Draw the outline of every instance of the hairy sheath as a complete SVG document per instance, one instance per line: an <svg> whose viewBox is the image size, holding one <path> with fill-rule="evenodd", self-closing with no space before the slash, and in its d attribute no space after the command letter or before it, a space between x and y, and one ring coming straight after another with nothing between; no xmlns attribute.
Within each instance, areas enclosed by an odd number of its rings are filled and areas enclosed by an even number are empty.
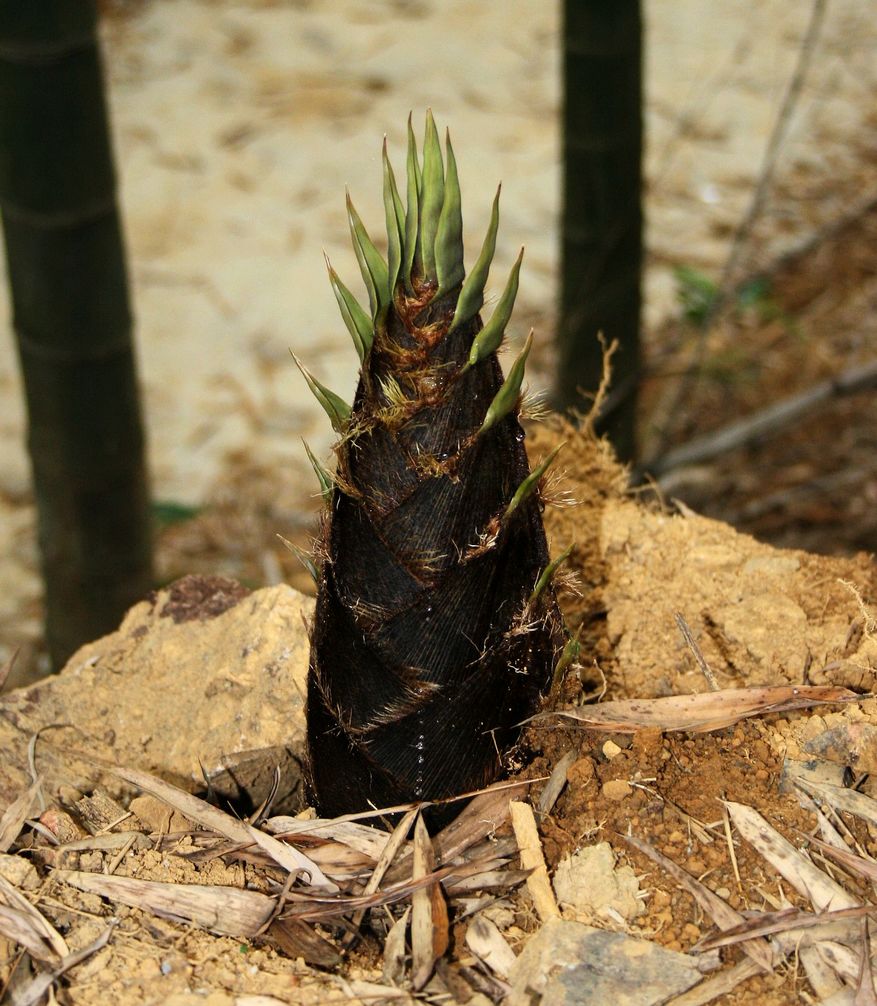
<svg viewBox="0 0 877 1006"><path fill-rule="evenodd" d="M464 274L459 183L450 141L443 160L435 124L428 114L422 164L409 123L406 203L402 202L384 146L384 196L388 234L388 261L379 255L348 200L352 239L369 297L369 311L360 306L330 267L330 281L363 365L352 408L303 369L305 377L337 428L336 471L331 477L313 458L327 504L315 568L318 585L307 699L310 790L319 812L328 816L416 800L436 800L481 787L499 775L503 753L516 741L516 726L536 709L560 655L563 637L541 517L540 479L554 455L530 473L519 416L522 377L531 338L505 378L496 357L517 292L520 257L488 322L479 316L498 226L498 198L481 253L468 275Z"/></svg>

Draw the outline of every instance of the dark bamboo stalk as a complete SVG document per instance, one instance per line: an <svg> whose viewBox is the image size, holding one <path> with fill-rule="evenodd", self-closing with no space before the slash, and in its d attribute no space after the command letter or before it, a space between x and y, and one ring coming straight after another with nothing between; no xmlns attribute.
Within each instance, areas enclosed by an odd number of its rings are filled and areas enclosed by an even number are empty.
<svg viewBox="0 0 877 1006"><path fill-rule="evenodd" d="M96 30L96 13L92 0L41 0L35 3L3 0L0 4L0 203L16 336L27 401L30 451L45 591L47 643L56 669L81 644L115 628L123 612L152 586L149 504L123 242L115 194L115 180Z"/></svg>
<svg viewBox="0 0 877 1006"><path fill-rule="evenodd" d="M608 434L621 458L635 458L636 389L639 369L640 283L642 258L641 162L642 156L642 26L639 0L564 0L563 105L562 134L563 172L560 316L558 328L558 369L553 403L559 408L585 406L579 390L594 392L600 384L603 362L598 333L602 332L607 342L618 340L619 349L613 360L613 391L610 410L598 424Z"/></svg>

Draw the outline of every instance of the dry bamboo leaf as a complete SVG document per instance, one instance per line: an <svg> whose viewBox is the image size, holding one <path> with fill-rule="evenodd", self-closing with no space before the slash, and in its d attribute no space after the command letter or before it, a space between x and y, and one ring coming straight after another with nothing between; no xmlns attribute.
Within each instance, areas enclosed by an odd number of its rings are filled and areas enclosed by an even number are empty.
<svg viewBox="0 0 877 1006"><path fill-rule="evenodd" d="M327 875L340 880L345 880L371 873L375 865L373 859L345 844L328 840L311 846L306 844L306 855ZM301 836L296 836L298 841L295 845L303 844Z"/></svg>
<svg viewBox="0 0 877 1006"><path fill-rule="evenodd" d="M625 733L632 733L640 729L655 728L665 731L709 732L725 728L745 718L823 705L860 701L862 697L844 688L831 686L803 686L772 686L725 689L696 694L648 699L612 700L600 704L542 714L534 718L536 723L558 717L571 720L589 729Z"/></svg>
<svg viewBox="0 0 877 1006"><path fill-rule="evenodd" d="M508 857L496 857L488 855L476 861L477 865L470 863L457 864L454 868L454 875L445 882L446 890L454 890L464 886L471 886L468 881L476 881L482 877L504 871L509 863Z"/></svg>
<svg viewBox="0 0 877 1006"><path fill-rule="evenodd" d="M672 861L645 842L632 836L623 836L627 842L657 863L694 897L698 903L720 929L730 931L747 924L745 918L721 898ZM761 969L768 973L772 972L774 965L774 954L772 948L765 941L754 939L750 942L744 942L741 948Z"/></svg>
<svg viewBox="0 0 877 1006"><path fill-rule="evenodd" d="M690 990L667 1001L663 1006L704 1006L721 996L731 992L741 983L760 973L758 965L751 959L745 959L732 967L706 979Z"/></svg>
<svg viewBox="0 0 877 1006"><path fill-rule="evenodd" d="M437 863L444 865L457 861L462 854L487 838L493 839L494 833L507 821L509 801L524 796L530 785L541 780L534 779L513 783L506 782L497 784L475 794L459 815L431 840ZM397 882L410 876L411 843L405 843L386 875L387 882Z"/></svg>
<svg viewBox="0 0 877 1006"><path fill-rule="evenodd" d="M255 843L279 865L290 872L305 872L312 887L332 892L339 891L339 886L327 878L316 864L301 852L252 826L236 819L200 799L145 772L124 767L110 766L109 770L122 779L162 800L191 820L242 844Z"/></svg>
<svg viewBox="0 0 877 1006"><path fill-rule="evenodd" d="M833 845L810 836L808 840L812 844L820 848L824 854L849 870L858 874L873 882L877 881L877 861L859 856L847 850L838 848Z"/></svg>
<svg viewBox="0 0 877 1006"><path fill-rule="evenodd" d="M457 897L468 892L492 890L508 891L526 881L531 874L529 870L514 870L504 869L486 872L480 872L468 877L446 882L445 890Z"/></svg>
<svg viewBox="0 0 877 1006"><path fill-rule="evenodd" d="M441 890L437 882L415 891L412 896L411 931L412 965L412 987L417 991L422 990L432 974L436 961L448 950L449 932L447 910ZM422 816L418 816L414 826L412 881L417 881L434 872L435 854Z"/></svg>
<svg viewBox="0 0 877 1006"><path fill-rule="evenodd" d="M59 958L52 948L47 943L43 935L35 926L31 918L21 911L4 904L0 904L0 935L23 947L34 959L47 963L54 964L58 962Z"/></svg>
<svg viewBox="0 0 877 1006"><path fill-rule="evenodd" d="M834 969L826 962L816 946L801 947L797 953L807 978L818 1000L825 1006L824 1000L828 1000L832 996L844 990L844 983L840 981Z"/></svg>
<svg viewBox="0 0 877 1006"><path fill-rule="evenodd" d="M123 831L125 832L110 832L94 836L90 836L59 845L56 851L59 856L70 853L82 851L109 851L122 849L128 847L135 847L139 850L152 847L152 844L147 836L141 832Z"/></svg>
<svg viewBox="0 0 877 1006"><path fill-rule="evenodd" d="M59 959L66 957L70 952L65 940L55 928L21 892L0 874L0 904L4 903L28 918L35 931L40 934L42 940L50 946Z"/></svg>
<svg viewBox="0 0 877 1006"><path fill-rule="evenodd" d="M877 827L877 801L854 789L826 784L821 784L801 779L797 779L795 784L812 796L827 804L836 811L840 810L861 818L871 824Z"/></svg>
<svg viewBox="0 0 877 1006"><path fill-rule="evenodd" d="M574 751L567 751L555 766L539 798L537 809L541 816L545 816L550 813L566 784L568 770L578 757Z"/></svg>
<svg viewBox="0 0 877 1006"><path fill-rule="evenodd" d="M408 922L411 911L410 905L393 925L386 936L384 948L382 973L384 981L394 986L400 984L405 978L406 936Z"/></svg>
<svg viewBox="0 0 877 1006"><path fill-rule="evenodd" d="M31 786L12 801L7 807L0 819L0 853L7 852L18 837L42 783L42 778L38 777Z"/></svg>
<svg viewBox="0 0 877 1006"><path fill-rule="evenodd" d="M510 801L522 798L535 779L513 784L506 783L491 787L473 798L457 818L439 833L433 841L437 861L443 864L448 863L474 844L495 832L508 819Z"/></svg>
<svg viewBox="0 0 877 1006"><path fill-rule="evenodd" d="M858 906L859 902L842 887L820 870L804 855L797 850L781 835L767 823L761 815L751 807L728 801L726 805L734 825L745 840L751 844L786 880L794 889L809 899L816 910L821 912Z"/></svg>
<svg viewBox="0 0 877 1006"><path fill-rule="evenodd" d="M386 1001L400 1001L410 1003L415 1002L406 990L361 980L352 979L345 983L351 994L366 1003L382 1003Z"/></svg>
<svg viewBox="0 0 877 1006"><path fill-rule="evenodd" d="M860 919L877 913L877 905L866 905L832 911L816 913L803 911L793 908L782 910L778 912L762 913L751 919L741 921L737 926L701 939L697 945L697 951L704 951L734 944L747 940L783 932L805 929L852 919Z"/></svg>
<svg viewBox="0 0 877 1006"><path fill-rule="evenodd" d="M536 824L533 812L529 805L519 801L511 801L509 807L513 828L520 852L521 864L524 869L532 871L528 877L526 883L538 915L542 922L560 915L549 879Z"/></svg>
<svg viewBox="0 0 877 1006"><path fill-rule="evenodd" d="M281 917L274 920L265 933L266 940L279 949L289 958L294 959L300 957L310 964L326 968L336 968L342 961L341 955L331 943L318 935L310 925L295 919Z"/></svg>
<svg viewBox="0 0 877 1006"><path fill-rule="evenodd" d="M799 940L801 946L805 946L805 941L813 941L806 945L816 952L841 980L848 984L854 985L858 978L860 963L859 956L849 947L836 941L827 938L824 930L815 930L803 933L803 938L797 934L780 934L777 939ZM795 950L798 946L789 948Z"/></svg>
<svg viewBox="0 0 877 1006"><path fill-rule="evenodd" d="M417 809L412 809L403 816L387 839L372 873L362 893L369 896L377 890L387 870L407 837L413 822L418 813ZM352 922L354 927L358 928L361 924L367 910L363 908L358 910L354 915ZM351 941L345 936L345 944L349 945ZM348 936L355 935L349 932Z"/></svg>
<svg viewBox="0 0 877 1006"><path fill-rule="evenodd" d="M270 917L275 905L274 899L258 892L218 886L166 883L73 871L57 871L55 876L72 887L133 907L143 909L161 917L191 922L202 928L218 934L241 938L251 938L257 935Z"/></svg>
<svg viewBox="0 0 877 1006"><path fill-rule="evenodd" d="M449 866L438 869L417 881L411 879L368 895L340 896L323 896L292 891L288 894L285 915L308 921L323 921L346 915L360 908L369 908L392 904L410 897L414 891L445 880L449 876L458 874L462 868ZM480 865L476 864L470 868L473 873L480 869Z"/></svg>
<svg viewBox="0 0 877 1006"><path fill-rule="evenodd" d="M51 972L45 972L34 977L32 981L17 993L14 999L15 1006L35 1006L42 1001L44 996L56 979L106 946L115 924L112 923L90 944L78 951L68 954Z"/></svg>
<svg viewBox="0 0 877 1006"><path fill-rule="evenodd" d="M860 972L853 1006L877 1006L877 992L875 992L874 980L870 956L870 945L868 921L866 917L861 924L861 938L860 942L861 954Z"/></svg>
<svg viewBox="0 0 877 1006"><path fill-rule="evenodd" d="M0 667L0 691L2 691L11 672L18 656L19 651L17 648Z"/></svg>
<svg viewBox="0 0 877 1006"><path fill-rule="evenodd" d="M466 932L466 944L475 956L495 975L503 981L507 981L517 957L494 922L482 915L478 915L470 922Z"/></svg>
<svg viewBox="0 0 877 1006"><path fill-rule="evenodd" d="M386 833L368 825L362 825L352 821L325 819L317 818L303 821L289 816L275 816L264 822L265 829L277 837L294 839L307 838L327 839L347 846L368 857L374 862L379 858L386 841Z"/></svg>

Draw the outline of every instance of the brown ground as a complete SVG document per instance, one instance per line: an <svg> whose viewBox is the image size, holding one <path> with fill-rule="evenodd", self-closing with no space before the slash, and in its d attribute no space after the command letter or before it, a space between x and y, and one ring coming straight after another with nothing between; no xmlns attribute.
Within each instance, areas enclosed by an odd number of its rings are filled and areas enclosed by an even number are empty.
<svg viewBox="0 0 877 1006"><path fill-rule="evenodd" d="M560 438L566 439L566 484L579 506L546 510L546 522L554 547L576 540L571 565L580 578L580 593L561 596L571 629L582 625L582 659L568 674L552 705L577 705L605 690L605 699L706 691L691 652L681 643L671 613L682 611L721 685L829 683L871 691L877 660L877 641L867 639L857 602L838 579L853 580L869 604L877 597L877 571L868 556L846 559L777 551L697 515L677 516L623 494L624 475L607 450L584 432L549 424L531 432L530 451L536 458ZM645 895L646 913L628 924L628 930L676 950L688 951L713 925L687 894L647 858L629 849L622 836L629 833L654 846L739 910L769 908L780 895L805 908L803 901L744 840L735 841L738 881L725 836L722 799L750 805L796 845L814 828L813 816L779 788L783 752L809 757L800 724L813 723L811 733L825 737L825 726L874 728L877 702L869 701L819 719L808 713L759 718L707 735L664 734L656 730L609 735L548 721L529 727L527 776L545 776L568 751L574 755L567 786L540 832L551 871L563 855L599 841L609 841L621 861L632 863ZM44 854L30 854L45 885L39 905L77 948L95 938L110 911L121 920L114 944L61 982L60 1001L82 1004L110 1000L124 1006L161 1001L187 1003L190 990L207 987L223 1006L242 993L271 995L281 1002L324 1001L338 985L268 945L207 935L58 885L43 872ZM258 875L242 864L188 863L186 842L161 854L148 848L127 855L116 872L156 880L259 885ZM771 975L751 979L717 1002L779 1004L797 1001L808 987L804 974L788 963ZM369 936L334 974L380 980L380 942ZM186 541L227 540L229 513L218 512L176 532L181 554ZM824 743L818 755L853 767L856 777L877 766L873 745L832 751ZM517 950L538 924L525 893L513 898L514 919L506 937ZM877 844L866 828L849 819L850 833L873 855ZM99 872L113 854L84 853L77 867ZM459 925L449 953L451 972L467 955ZM155 733L185 730L169 709L167 722L155 724ZM757 598L755 619L739 622L750 596ZM722 952L728 963L740 960L739 949ZM461 1003L469 986L464 980L455 993ZM727 613L727 598L736 598L733 621ZM324 927L322 936L337 939L341 931ZM244 528L259 515L237 515ZM621 798L607 783L623 781ZM758 632L777 621L768 638Z"/></svg>
<svg viewBox="0 0 877 1006"><path fill-rule="evenodd" d="M668 323L648 346L655 374L645 384L643 399L643 432L648 455L660 444L659 429L666 430L668 447L722 427L783 398L806 391L819 382L876 359L877 344L877 204L866 213L820 235L800 253L769 266L763 278L763 293L750 305L738 299L705 340L703 365L676 413L668 420L662 412L674 379L660 376L686 369L699 335L682 320ZM716 517L774 544L830 554L877 550L877 397L873 389L821 407L775 436L670 477L671 491L699 512Z"/></svg>

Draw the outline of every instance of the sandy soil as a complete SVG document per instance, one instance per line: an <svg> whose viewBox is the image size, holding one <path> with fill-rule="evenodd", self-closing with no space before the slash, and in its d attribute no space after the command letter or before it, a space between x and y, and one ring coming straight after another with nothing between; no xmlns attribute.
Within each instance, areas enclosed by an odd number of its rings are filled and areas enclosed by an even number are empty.
<svg viewBox="0 0 877 1006"><path fill-rule="evenodd" d="M533 799L562 758L566 784L551 812L540 819L540 844L555 879L563 858L599 842L608 842L637 894L624 916L566 905L562 915L685 953L712 931L715 919L671 875L625 841L627 834L665 855L735 912L811 906L792 875L781 881L763 852L724 819L725 801L748 806L799 849L819 823L812 804L789 784L792 763L839 783L847 775L874 816L877 704L872 698L812 711L762 716L703 734L645 729L633 733L596 731L550 715L550 709L593 711L592 699L650 698L708 692L708 683L673 620L680 612L720 688L809 684L874 692L877 669L877 639L849 583L870 603L877 594L877 569L868 557L834 558L771 548L710 519L644 505L623 492L624 475L607 450L584 433L548 425L530 437L537 456L565 439L566 489L580 501L578 507L546 509L546 528L555 544L577 541L570 561L579 586L560 595L569 626L581 630L582 662L573 664L516 756L519 772L536 782ZM125 684L148 695L149 719L109 711L100 696L126 668L113 665L114 647L134 636L130 623L103 655L100 642L89 648L54 685L41 684L0 704L0 714L18 730L13 759L18 778L26 779L26 739L43 719L74 722L77 727L41 738L36 758L49 804L40 821L63 842L82 837L82 843L63 852L26 827L9 856L0 856L0 872L39 906L74 951L87 946L116 918L110 942L59 982L63 1002L111 1001L127 1006L208 1001L219 1006L249 1006L246 996L265 995L280 1003L354 1001L357 980L382 983L377 1001L388 1001L383 949L387 923L399 917L406 903L372 914L357 947L338 962L344 928L327 921L306 943L282 942L271 932L235 939L205 931L217 925L184 926L84 889L80 875L167 883L216 885L236 891L271 892L280 877L256 856L212 839L150 798L129 804L130 790L81 759L82 750L106 755L106 743L141 764L161 764L207 715L166 699L179 657L154 653ZM477 990L497 1002L501 991L468 951L466 902L451 894L451 941L432 992L466 1003ZM714 1001L726 1006L801 1002L812 990L793 955L769 974L750 977ZM493 915L512 949L518 954L541 928L530 892L505 890L500 880ZM191 668L222 651L201 636L238 610L228 591L193 623ZM874 830L859 819L824 809L860 856L877 854ZM0 983L27 981L28 967L0 935ZM850 872L832 874L846 897L870 901L874 894ZM722 951L726 976L746 965L739 947ZM103 678L100 688L76 688L81 664ZM143 637L163 638L157 613L142 621ZM234 745L241 726L228 714L217 725ZM286 700L297 698L293 681L274 682ZM508 827L491 830L490 841L507 842ZM198 700L200 688L187 676L187 697ZM512 880L516 855L500 870ZM121 804L106 804L106 787ZM819 835L834 834L822 818ZM148 730L148 751L137 741ZM811 846L812 863L825 865Z"/></svg>

